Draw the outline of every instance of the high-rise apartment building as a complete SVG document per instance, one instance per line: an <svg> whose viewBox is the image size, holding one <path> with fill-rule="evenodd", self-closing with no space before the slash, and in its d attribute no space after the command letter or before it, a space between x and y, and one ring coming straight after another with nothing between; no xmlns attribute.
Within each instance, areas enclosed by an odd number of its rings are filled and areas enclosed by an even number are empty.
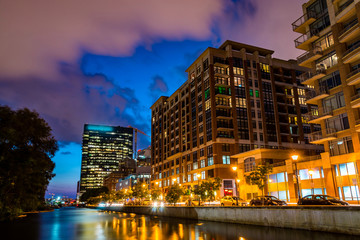
<svg viewBox="0 0 360 240"><path fill-rule="evenodd" d="M80 184L80 193L84 193L87 189L103 187L103 181L106 176L113 172L119 171L121 169L128 169L128 159L132 160L133 150L133 129L124 127L95 125L85 124L84 127L82 153L81 175Z"/></svg>
<svg viewBox="0 0 360 240"><path fill-rule="evenodd" d="M303 162L303 168L309 171L320 164L324 175L326 193L348 201L360 201L359 191L360 145L359 141L360 125L360 117L359 112L360 102L360 0L312 0L302 5L304 15L294 22L292 26L294 31L302 34L295 42L295 47L306 51L298 59L298 64L312 69L300 76L301 83L314 89L306 95L306 103L318 106L318 111L312 111L309 115L309 123L321 124L321 131L315 132L310 135L309 141L314 144L320 144L324 146L325 152L321 154L321 160L316 164ZM321 188L319 181L314 187Z"/></svg>
<svg viewBox="0 0 360 240"><path fill-rule="evenodd" d="M152 154L152 185L158 185L166 188L176 181L184 186L195 186L205 179L219 176L223 181L219 196L235 194L235 182L236 174L230 167L237 163L236 154L264 148L274 150L274 154L280 149L296 149L304 155L314 155L322 151L322 146L308 144L308 137L311 132L320 131L320 126L316 124L310 124L304 116L308 113L317 111L317 107L305 104L306 96L309 89L300 83L299 77L309 69L297 65L296 61L292 60L288 61L272 58L273 51L231 41L227 41L218 48L208 48L196 59L186 71L189 79L169 97L160 97L152 106L152 140L151 144ZM262 161L272 164L284 163L286 157L263 158Z"/></svg>

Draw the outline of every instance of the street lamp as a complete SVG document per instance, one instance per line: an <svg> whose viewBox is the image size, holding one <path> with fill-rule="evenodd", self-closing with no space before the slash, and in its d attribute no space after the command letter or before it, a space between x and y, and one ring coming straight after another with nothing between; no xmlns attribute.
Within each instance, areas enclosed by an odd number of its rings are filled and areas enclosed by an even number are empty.
<svg viewBox="0 0 360 240"><path fill-rule="evenodd" d="M300 199L300 186L298 176L297 164L296 160L297 161L299 156L295 154L290 157L293 159L293 160L295 164L295 171L297 186L298 200Z"/></svg>
<svg viewBox="0 0 360 240"><path fill-rule="evenodd" d="M198 182L199 196L199 207L200 205L200 197L201 199L200 192L200 183L199 185L201 175L199 173L195 176L197 176Z"/></svg>
<svg viewBox="0 0 360 240"><path fill-rule="evenodd" d="M312 176L314 172L312 171L314 170L309 170L308 172L310 176L311 191L312 195L314 195L314 189Z"/></svg>
<svg viewBox="0 0 360 240"><path fill-rule="evenodd" d="M172 179L173 183L173 184L177 181L176 178L174 178Z"/></svg>
<svg viewBox="0 0 360 240"><path fill-rule="evenodd" d="M237 182L241 182L240 181L239 179L235 179L235 186L236 190L235 188L236 192L236 204L238 207L238 196L239 198L238 193L238 189ZM235 173L237 175L236 173L237 167L235 166L233 166L232 169Z"/></svg>

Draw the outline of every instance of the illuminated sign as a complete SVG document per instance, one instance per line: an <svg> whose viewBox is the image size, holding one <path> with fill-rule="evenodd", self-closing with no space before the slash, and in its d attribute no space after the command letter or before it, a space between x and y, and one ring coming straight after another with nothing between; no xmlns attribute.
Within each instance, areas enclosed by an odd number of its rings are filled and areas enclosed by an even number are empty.
<svg viewBox="0 0 360 240"><path fill-rule="evenodd" d="M108 126L94 125L87 125L87 130L94 131L113 131L113 127Z"/></svg>

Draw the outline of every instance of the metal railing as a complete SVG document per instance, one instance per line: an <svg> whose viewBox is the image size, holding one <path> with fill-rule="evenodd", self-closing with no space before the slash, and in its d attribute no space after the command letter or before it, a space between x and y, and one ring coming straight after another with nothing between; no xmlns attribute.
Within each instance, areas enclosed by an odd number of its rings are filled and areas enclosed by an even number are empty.
<svg viewBox="0 0 360 240"><path fill-rule="evenodd" d="M317 69L314 73L313 71L305 72L299 76L300 81L301 83L317 75L322 74L326 74L326 69L324 68L320 69Z"/></svg>
<svg viewBox="0 0 360 240"><path fill-rule="evenodd" d="M300 17L292 23L293 29L293 31L300 26L305 23L308 19L312 18L316 18L316 13L312 11L308 11L308 12L304 14L304 15Z"/></svg>
<svg viewBox="0 0 360 240"><path fill-rule="evenodd" d="M302 35L296 39L294 40L295 44L295 47L297 47L301 44L305 42L311 38L313 36L318 36L319 32L317 29L313 29L309 31Z"/></svg>
<svg viewBox="0 0 360 240"><path fill-rule="evenodd" d="M322 94L326 94L330 92L329 91L328 87L324 86L320 86L317 90L312 90L307 92L306 95L306 100L309 100L313 98Z"/></svg>
<svg viewBox="0 0 360 240"><path fill-rule="evenodd" d="M307 117L309 121L314 120L326 115L332 115L333 109L334 111L333 107L325 107L327 108L322 108L322 112L321 115L318 111L316 112L311 112L307 114L304 115Z"/></svg>
<svg viewBox="0 0 360 240"><path fill-rule="evenodd" d="M316 55L322 55L323 53L322 48L318 46L315 47L315 48L307 52L306 52L298 57L297 56L297 60L298 64L299 64L303 62Z"/></svg>
<svg viewBox="0 0 360 240"><path fill-rule="evenodd" d="M353 71L348 74L347 73L347 78L349 78L355 75L360 72L360 68L357 68L357 69Z"/></svg>
<svg viewBox="0 0 360 240"><path fill-rule="evenodd" d="M337 131L335 128L328 128L326 129L326 133L323 137L322 131L320 131L314 132L308 135L309 139L310 142L317 141L322 139L326 137L328 137L335 136Z"/></svg>
<svg viewBox="0 0 360 240"><path fill-rule="evenodd" d="M335 14L336 17L338 15L351 4L355 1L353 0L348 0L348 1L339 7Z"/></svg>
<svg viewBox="0 0 360 240"><path fill-rule="evenodd" d="M360 42L357 43L349 48L343 55L344 56L348 55L350 53L356 49L360 47Z"/></svg>
<svg viewBox="0 0 360 240"><path fill-rule="evenodd" d="M360 93L358 93L356 94L351 97L351 101L352 101L356 100L360 98Z"/></svg>
<svg viewBox="0 0 360 240"><path fill-rule="evenodd" d="M342 35L354 26L358 24L358 22L357 18L355 19L349 24L339 32L339 37L342 37Z"/></svg>

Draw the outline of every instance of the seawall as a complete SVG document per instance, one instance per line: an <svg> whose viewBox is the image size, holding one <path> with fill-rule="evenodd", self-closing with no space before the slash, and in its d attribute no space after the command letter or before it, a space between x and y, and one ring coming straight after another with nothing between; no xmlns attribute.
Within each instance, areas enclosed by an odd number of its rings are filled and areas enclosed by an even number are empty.
<svg viewBox="0 0 360 240"><path fill-rule="evenodd" d="M313 207L309 206L303 207L294 206L278 207L176 207L170 206L162 207L140 206L123 206L121 207L98 207L97 209L108 211L122 212L139 214L191 219L234 223L255 225L288 228L341 233L356 235L360 235L360 207L356 206L339 206L325 207L319 206Z"/></svg>

